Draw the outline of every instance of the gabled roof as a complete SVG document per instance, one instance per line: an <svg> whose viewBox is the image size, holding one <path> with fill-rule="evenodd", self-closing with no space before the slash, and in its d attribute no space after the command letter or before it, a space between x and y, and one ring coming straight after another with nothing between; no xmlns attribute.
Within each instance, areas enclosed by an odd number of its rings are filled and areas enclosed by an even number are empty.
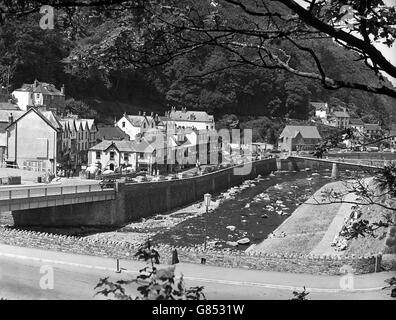
<svg viewBox="0 0 396 320"><path fill-rule="evenodd" d="M98 133L97 135L98 139L103 140L121 140L128 139L129 141L129 135L127 134L117 126L107 126L103 127L98 127Z"/></svg>
<svg viewBox="0 0 396 320"><path fill-rule="evenodd" d="M21 91L35 93L41 93L45 95L58 96L64 96L64 94L62 94L60 90L56 89L54 85L48 83L36 81L32 84L23 84L21 88L14 90L17 91Z"/></svg>
<svg viewBox="0 0 396 320"><path fill-rule="evenodd" d="M318 130L316 126L295 126L287 125L283 130L280 136L280 138L285 137L285 136L294 138L300 133L303 138L316 139L321 139L321 137Z"/></svg>
<svg viewBox="0 0 396 320"><path fill-rule="evenodd" d="M351 116L347 113L349 112L343 111L334 111L332 115L337 118L347 118Z"/></svg>
<svg viewBox="0 0 396 320"><path fill-rule="evenodd" d="M30 113L34 112L35 113L48 125L57 132L58 132L60 128L59 128L38 110L35 109L35 108L31 108L27 111L17 119L12 122L12 123L8 125L6 129L7 129L12 126L23 118Z"/></svg>
<svg viewBox="0 0 396 320"><path fill-rule="evenodd" d="M184 110L186 111L180 110L173 110L169 112L169 117L171 121L187 121L206 122L210 122L214 120L213 115L209 115L207 112L203 111L190 111Z"/></svg>
<svg viewBox="0 0 396 320"><path fill-rule="evenodd" d="M0 110L21 110L18 106L18 105L8 102L0 102Z"/></svg>
<svg viewBox="0 0 396 320"><path fill-rule="evenodd" d="M59 120L60 124L61 124L63 129L73 131L77 131L81 129L84 130L91 130L95 128L95 126L94 119L77 119L73 117L69 117L71 118L64 118Z"/></svg>
<svg viewBox="0 0 396 320"><path fill-rule="evenodd" d="M145 121L148 123L155 120L154 119L154 118L150 116L140 115L124 115L124 116L133 126L137 127L141 127L141 126Z"/></svg>
<svg viewBox="0 0 396 320"><path fill-rule="evenodd" d="M12 110L0 110L0 122L7 123L9 122L9 118L12 114L14 121L16 120L23 115L26 111Z"/></svg>
<svg viewBox="0 0 396 320"><path fill-rule="evenodd" d="M367 130L381 130L381 128L379 124L364 124L364 129Z"/></svg>
<svg viewBox="0 0 396 320"><path fill-rule="evenodd" d="M104 151L108 150L111 146L113 146L120 152L136 152L134 147L135 143L134 141L122 140L115 141L111 140L105 140L90 148L89 150L94 151Z"/></svg>
<svg viewBox="0 0 396 320"><path fill-rule="evenodd" d="M62 125L60 121L56 115L53 111L43 111L41 112L52 124L52 125L58 129L62 129Z"/></svg>
<svg viewBox="0 0 396 320"><path fill-rule="evenodd" d="M350 125L356 125L363 126L364 124L364 122L359 118L353 118L349 120Z"/></svg>
<svg viewBox="0 0 396 320"><path fill-rule="evenodd" d="M317 110L327 110L328 108L328 104L323 102L310 102L310 105L314 107Z"/></svg>

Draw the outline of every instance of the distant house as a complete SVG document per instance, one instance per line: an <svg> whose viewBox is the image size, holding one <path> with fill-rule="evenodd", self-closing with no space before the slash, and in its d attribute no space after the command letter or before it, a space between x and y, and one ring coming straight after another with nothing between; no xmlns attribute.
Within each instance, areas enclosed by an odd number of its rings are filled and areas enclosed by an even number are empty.
<svg viewBox="0 0 396 320"><path fill-rule="evenodd" d="M329 124L329 125L343 129L348 128L350 119L350 115L349 114L346 110L344 107L342 111L332 111L328 118Z"/></svg>
<svg viewBox="0 0 396 320"><path fill-rule="evenodd" d="M98 164L102 171L109 170L115 171L117 169L121 167L130 167L133 171L137 171L137 152L135 146L136 143L134 141L124 140L110 141L112 140L105 140L90 148L88 152L88 161L89 165Z"/></svg>
<svg viewBox="0 0 396 320"><path fill-rule="evenodd" d="M45 106L48 108L56 108L59 112L63 112L65 105L65 90L64 86L59 90L52 84L41 82L35 80L33 84L23 84L21 88L17 89L12 92L13 96L17 99L17 103L20 109L26 111L29 106Z"/></svg>
<svg viewBox="0 0 396 320"><path fill-rule="evenodd" d="M396 147L396 129L392 129L391 131L390 129L389 136L390 137L392 137L389 140L390 143L392 147Z"/></svg>
<svg viewBox="0 0 396 320"><path fill-rule="evenodd" d="M326 120L329 110L328 104L323 102L311 102L310 104L315 110L315 117L316 117Z"/></svg>
<svg viewBox="0 0 396 320"><path fill-rule="evenodd" d="M215 130L215 124L213 115L209 115L206 111L188 111L185 107L180 110L176 110L173 106L173 108L165 114L166 121L168 125L172 125L178 128L193 128L199 130Z"/></svg>
<svg viewBox="0 0 396 320"><path fill-rule="evenodd" d="M10 118L10 123L6 129L7 133L7 151L6 162L11 165L27 168L34 171L48 171L52 173L56 173L57 162L61 138L62 127L54 114L50 111L44 113L34 108L30 108L27 112L15 119Z"/></svg>
<svg viewBox="0 0 396 320"><path fill-rule="evenodd" d="M97 143L97 128L94 119L82 119L75 115L69 115L61 119L60 122L62 126L62 154L64 158L67 158L65 165L77 168L82 165L86 165L88 161L88 150Z"/></svg>
<svg viewBox="0 0 396 320"><path fill-rule="evenodd" d="M0 102L0 110L10 110L19 111L21 110L18 105L15 104L9 101L7 102Z"/></svg>
<svg viewBox="0 0 396 320"><path fill-rule="evenodd" d="M363 133L364 129L364 123L361 119L357 118L353 118L349 120L349 127L356 130L361 133Z"/></svg>
<svg viewBox="0 0 396 320"><path fill-rule="evenodd" d="M98 143L105 140L112 140L110 141L117 140L130 140L130 138L128 134L127 134L117 126L102 126L97 128L98 130L96 138L97 143Z"/></svg>
<svg viewBox="0 0 396 320"><path fill-rule="evenodd" d="M139 115L128 115L124 113L123 117L114 124L127 134L130 138L130 140L135 140L137 135L142 135L146 132L150 130L155 129L156 125L155 120L153 115L148 116L144 111L142 115L139 111Z"/></svg>
<svg viewBox="0 0 396 320"><path fill-rule="evenodd" d="M315 146L320 142L321 138L318 130L316 126L295 126L287 125L283 130L279 138L278 142L278 146L279 150L286 151L314 150Z"/></svg>
<svg viewBox="0 0 396 320"><path fill-rule="evenodd" d="M363 131L366 137L372 140L379 139L381 138L383 133L380 125L378 124L364 124L364 131Z"/></svg>

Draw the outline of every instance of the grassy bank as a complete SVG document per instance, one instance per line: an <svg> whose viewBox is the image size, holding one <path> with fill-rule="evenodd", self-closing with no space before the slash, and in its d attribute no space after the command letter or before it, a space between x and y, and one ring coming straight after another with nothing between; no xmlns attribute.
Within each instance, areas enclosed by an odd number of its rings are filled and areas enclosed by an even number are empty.
<svg viewBox="0 0 396 320"><path fill-rule="evenodd" d="M269 253L300 254L309 254L320 241L323 237L338 211L341 206L339 203L326 205L314 205L312 200L310 199L295 210L289 218L273 232L276 237L266 239L260 244L255 247L254 250ZM326 185L316 192L314 196L318 198L322 191L326 188L342 187L340 182L334 182Z"/></svg>

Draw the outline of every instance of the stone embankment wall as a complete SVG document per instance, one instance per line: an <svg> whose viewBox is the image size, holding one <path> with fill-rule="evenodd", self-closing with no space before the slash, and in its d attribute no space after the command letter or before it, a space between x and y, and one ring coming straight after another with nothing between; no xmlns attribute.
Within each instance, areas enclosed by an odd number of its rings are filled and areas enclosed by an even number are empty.
<svg viewBox="0 0 396 320"><path fill-rule="evenodd" d="M396 153L386 152L354 152L352 153L330 153L326 155L330 158L334 158L355 159L360 159L381 160L396 160Z"/></svg>
<svg viewBox="0 0 396 320"><path fill-rule="evenodd" d="M132 183L118 183L117 199L100 202L96 202L18 211L13 212L15 226L49 226L53 227L98 226L122 226L139 218L166 212L202 200L205 193L214 194L241 183L247 179L252 179L259 174L264 175L277 170L276 158L252 161L243 167L230 167L200 176L167 181Z"/></svg>
<svg viewBox="0 0 396 320"><path fill-rule="evenodd" d="M339 170L343 170L347 169L352 171L357 170L363 172L373 172L379 168L364 164L344 163L340 162L336 159L319 159L311 158L295 157L291 156L286 159L277 159L277 164L278 170L293 171L299 171L308 168L316 170L323 170L327 169L331 170L333 165L333 161L337 161L337 165Z"/></svg>
<svg viewBox="0 0 396 320"><path fill-rule="evenodd" d="M234 268L240 268L271 271L337 275L343 274L342 268L346 266L353 268L355 274L371 273L377 271L381 271L381 255L358 257L353 256L347 257L331 257L319 256L266 254L229 250L210 250L204 251L196 248L184 247L173 247L166 245L159 245L154 247L159 251L161 263L167 264L171 262L173 250L177 250L179 261L186 263L200 263L202 258L206 258L206 265ZM124 242L98 240L90 238L57 235L39 232L10 229L2 229L0 233L0 242L5 244L51 250L79 254L100 256L117 259L136 259L135 255L140 244Z"/></svg>

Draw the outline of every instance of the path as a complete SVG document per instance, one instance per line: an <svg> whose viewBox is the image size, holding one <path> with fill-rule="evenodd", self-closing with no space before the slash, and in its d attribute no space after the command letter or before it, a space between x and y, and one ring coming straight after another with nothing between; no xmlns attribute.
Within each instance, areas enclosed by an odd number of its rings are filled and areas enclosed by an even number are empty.
<svg viewBox="0 0 396 320"><path fill-rule="evenodd" d="M331 244L336 236L341 230L344 224L345 219L349 217L351 213L354 204L348 203L342 203L342 204L332 222L329 226L327 230L322 239L310 253L312 255L340 256L343 255L343 251L337 251ZM344 201L348 202L352 202L356 201L357 197L355 194L349 194L345 196Z"/></svg>

